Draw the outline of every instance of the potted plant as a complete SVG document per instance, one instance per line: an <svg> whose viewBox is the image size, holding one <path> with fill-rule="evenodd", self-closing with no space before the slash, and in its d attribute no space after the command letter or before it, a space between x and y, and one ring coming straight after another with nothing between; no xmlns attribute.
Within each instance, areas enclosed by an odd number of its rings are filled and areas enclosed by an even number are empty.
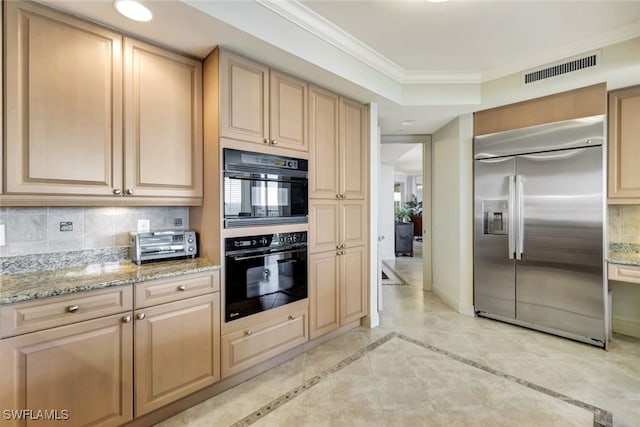
<svg viewBox="0 0 640 427"><path fill-rule="evenodd" d="M405 207L399 207L398 209L397 207L395 214L396 222L410 222L410 211Z"/></svg>
<svg viewBox="0 0 640 427"><path fill-rule="evenodd" d="M414 194L409 202L405 202L405 206L409 213L410 218L414 225L414 236L421 240L422 236L422 201L418 201L416 195Z"/></svg>

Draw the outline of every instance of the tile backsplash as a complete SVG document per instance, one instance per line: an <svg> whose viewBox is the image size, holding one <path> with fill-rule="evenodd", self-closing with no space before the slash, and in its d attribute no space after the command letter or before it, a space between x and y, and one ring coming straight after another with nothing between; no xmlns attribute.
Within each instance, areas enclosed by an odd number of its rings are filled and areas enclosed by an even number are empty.
<svg viewBox="0 0 640 427"><path fill-rule="evenodd" d="M129 232L137 230L137 220L142 219L150 220L150 230L169 229L189 229L189 207L38 207L36 208L0 208L0 224L6 225L6 245L0 248L0 257L94 249L129 246Z"/></svg>
<svg viewBox="0 0 640 427"><path fill-rule="evenodd" d="M608 205L608 239L610 243L617 242L640 244L640 205Z"/></svg>

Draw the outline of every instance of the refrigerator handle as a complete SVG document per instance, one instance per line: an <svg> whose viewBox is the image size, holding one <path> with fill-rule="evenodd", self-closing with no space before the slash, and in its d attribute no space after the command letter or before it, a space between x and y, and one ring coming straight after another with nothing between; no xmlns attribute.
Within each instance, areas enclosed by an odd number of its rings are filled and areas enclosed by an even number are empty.
<svg viewBox="0 0 640 427"><path fill-rule="evenodd" d="M524 249L524 218L523 211L523 184L522 175L515 175L516 187L516 192L517 220L518 228L517 233L517 237L516 260L522 260L522 257Z"/></svg>
<svg viewBox="0 0 640 427"><path fill-rule="evenodd" d="M515 193L515 175L508 175L509 182L508 189L508 219L507 223L508 244L509 259L514 259L515 249L515 228L514 224L515 218L514 214L515 208L514 208L516 200Z"/></svg>

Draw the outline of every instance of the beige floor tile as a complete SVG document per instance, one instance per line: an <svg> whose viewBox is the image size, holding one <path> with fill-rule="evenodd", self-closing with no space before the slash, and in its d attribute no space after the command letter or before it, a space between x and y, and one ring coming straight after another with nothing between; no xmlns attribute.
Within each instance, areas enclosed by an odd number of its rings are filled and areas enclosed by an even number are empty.
<svg viewBox="0 0 640 427"><path fill-rule="evenodd" d="M337 371L333 371L315 384L260 418L253 425L263 427L347 426L388 427L441 426L592 426L594 419L592 411L534 389L538 386L613 413L614 427L638 427L640 418L640 340L616 335L608 351L554 336L487 319L459 315L444 305L438 297L422 290L421 258L398 257L389 264L409 285L385 285L382 290L384 311L380 314L381 326L375 329L357 328L265 373L160 423L163 427L186 426L228 426L240 420L344 360L390 333L402 334L378 346ZM405 341L404 336L419 343ZM474 362L487 368L481 370Z"/></svg>

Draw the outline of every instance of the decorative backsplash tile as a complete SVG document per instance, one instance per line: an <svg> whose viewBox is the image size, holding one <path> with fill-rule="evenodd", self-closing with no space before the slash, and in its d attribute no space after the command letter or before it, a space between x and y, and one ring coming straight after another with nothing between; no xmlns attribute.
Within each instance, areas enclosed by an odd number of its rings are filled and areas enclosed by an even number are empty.
<svg viewBox="0 0 640 427"><path fill-rule="evenodd" d="M640 205L610 205L608 208L608 238L609 242L619 242L636 244L640 244Z"/></svg>
<svg viewBox="0 0 640 427"><path fill-rule="evenodd" d="M122 247L129 246L129 232L137 230L137 220L142 219L150 219L151 230L170 229L189 229L189 207L39 207L37 208L0 208L0 224L6 224L6 245L0 248L0 256L4 257L48 253ZM174 226L177 222L182 226Z"/></svg>

